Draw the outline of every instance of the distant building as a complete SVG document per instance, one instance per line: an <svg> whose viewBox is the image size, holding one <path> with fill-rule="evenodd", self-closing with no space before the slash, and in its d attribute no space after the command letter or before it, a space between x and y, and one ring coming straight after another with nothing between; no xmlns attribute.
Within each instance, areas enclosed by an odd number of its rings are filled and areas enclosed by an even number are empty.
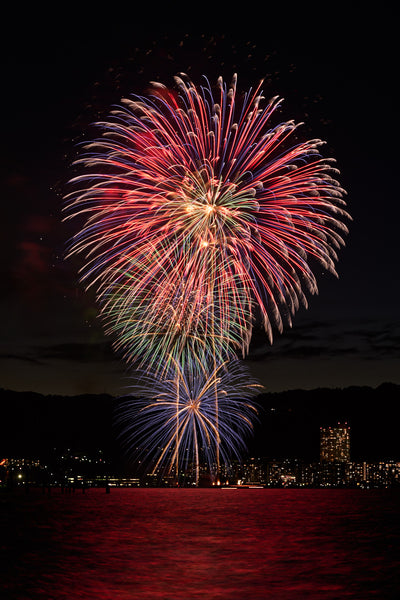
<svg viewBox="0 0 400 600"><path fill-rule="evenodd" d="M35 468L39 467L40 465L39 459L26 458L22 458L18 457L19 458L8 458L0 459L0 466L4 466L7 468L12 469Z"/></svg>
<svg viewBox="0 0 400 600"><path fill-rule="evenodd" d="M346 466L346 474L348 485L351 487L367 487L369 479L369 463L365 462L349 462Z"/></svg>
<svg viewBox="0 0 400 600"><path fill-rule="evenodd" d="M320 427L320 463L346 463L350 461L350 428L346 423L343 425L339 424L333 427Z"/></svg>
<svg viewBox="0 0 400 600"><path fill-rule="evenodd" d="M301 485L302 477L302 464L296 459L284 459L282 460L273 460L268 463L267 474L267 480L268 486L275 487L289 487L297 485Z"/></svg>

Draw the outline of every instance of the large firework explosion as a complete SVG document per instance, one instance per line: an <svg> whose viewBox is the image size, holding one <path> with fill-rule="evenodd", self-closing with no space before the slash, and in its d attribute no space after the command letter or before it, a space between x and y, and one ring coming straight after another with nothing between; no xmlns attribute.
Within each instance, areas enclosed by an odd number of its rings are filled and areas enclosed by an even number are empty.
<svg viewBox="0 0 400 600"><path fill-rule="evenodd" d="M335 274L336 250L344 244L342 234L346 233L344 192L335 178L337 173L332 160L320 156L321 140L297 141L297 125L291 121L272 123L282 100L275 98L264 104L260 85L242 96L236 92L236 76L228 88L220 78L214 91L209 84L197 88L186 76L175 77L176 91L155 83L149 97L124 98L108 121L97 123L103 135L85 147L85 152L77 162L85 171L71 181L75 189L68 197L69 218L83 215L85 223L72 242L71 253L83 253L86 258L81 280L96 289L100 310L108 331L127 362L165 380L174 364L177 379L181 370L198 363L208 364L211 373L224 361L247 353L255 320L260 318L271 341L273 326L281 331L284 318L288 323L300 304L307 305L306 294L318 291L311 265L316 264ZM215 388L215 410L218 417L218 394Z"/></svg>

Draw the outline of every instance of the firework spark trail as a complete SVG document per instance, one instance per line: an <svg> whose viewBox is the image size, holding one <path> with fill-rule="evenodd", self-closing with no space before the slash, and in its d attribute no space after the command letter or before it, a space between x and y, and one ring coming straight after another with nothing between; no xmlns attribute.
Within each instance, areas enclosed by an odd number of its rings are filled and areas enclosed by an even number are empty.
<svg viewBox="0 0 400 600"><path fill-rule="evenodd" d="M183 367L172 359L164 379L160 379L157 373L143 372L139 382L130 389L132 394L119 404L116 421L124 444L130 452L133 447L137 447L137 458L153 463L153 472L160 470L185 472L193 470L199 478L199 451L203 454L210 471L215 471L218 452L226 465L232 457L238 458L245 447L244 439L250 435L257 417L257 409L252 399L262 387L254 381L238 361L232 361L219 365L214 370L211 365L193 361ZM215 386L217 390L219 403L217 416L215 409Z"/></svg>

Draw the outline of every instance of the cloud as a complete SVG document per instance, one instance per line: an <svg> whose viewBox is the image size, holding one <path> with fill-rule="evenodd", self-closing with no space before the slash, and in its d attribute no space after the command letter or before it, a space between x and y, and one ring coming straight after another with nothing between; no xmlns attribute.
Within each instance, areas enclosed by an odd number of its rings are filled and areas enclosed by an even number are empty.
<svg viewBox="0 0 400 600"><path fill-rule="evenodd" d="M54 361L66 363L78 363L88 365L92 363L111 363L117 360L116 356L112 349L110 344L104 343L66 343L64 344L55 344L48 346L31 345L25 348L17 348L12 352L6 352L0 353L0 361L19 361L30 364L44 366L49 363Z"/></svg>
<svg viewBox="0 0 400 600"><path fill-rule="evenodd" d="M270 360L288 358L331 357L339 357L356 355L362 359L377 359L394 358L399 355L400 329L397 324L390 321L382 323L372 319L357 323L351 321L345 322L324 322L320 321L301 324L290 329L285 330L281 336L277 336L272 346L266 341L266 336L260 331L256 331L252 341L248 361L259 361L266 357Z"/></svg>
<svg viewBox="0 0 400 600"><path fill-rule="evenodd" d="M111 345L107 343L65 343L63 344L57 344L44 348L37 349L37 352L40 357L44 359L73 361L82 362L99 362L115 360L115 354L112 350Z"/></svg>
<svg viewBox="0 0 400 600"><path fill-rule="evenodd" d="M0 361L5 360L15 360L39 365L43 364L42 361L41 361L36 358L32 356L13 354L0 354Z"/></svg>

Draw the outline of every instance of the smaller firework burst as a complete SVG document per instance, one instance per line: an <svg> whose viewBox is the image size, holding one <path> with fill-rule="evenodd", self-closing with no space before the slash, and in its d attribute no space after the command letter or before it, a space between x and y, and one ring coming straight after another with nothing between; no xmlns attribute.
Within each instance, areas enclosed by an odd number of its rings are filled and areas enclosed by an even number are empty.
<svg viewBox="0 0 400 600"><path fill-rule="evenodd" d="M138 383L131 387L132 395L121 399L116 414L116 423L123 443L130 453L136 447L135 455L147 468L151 463L153 473L181 474L186 473L192 475L198 483L201 466L206 467L210 474L215 476L219 460L226 465L233 458L239 459L246 447L245 440L252 432L258 409L252 399L260 390L261 386L254 381L239 361L233 361L228 364L224 362L212 369L198 361L189 362L183 367L172 358L165 379L158 378L156 373L144 372Z"/></svg>

